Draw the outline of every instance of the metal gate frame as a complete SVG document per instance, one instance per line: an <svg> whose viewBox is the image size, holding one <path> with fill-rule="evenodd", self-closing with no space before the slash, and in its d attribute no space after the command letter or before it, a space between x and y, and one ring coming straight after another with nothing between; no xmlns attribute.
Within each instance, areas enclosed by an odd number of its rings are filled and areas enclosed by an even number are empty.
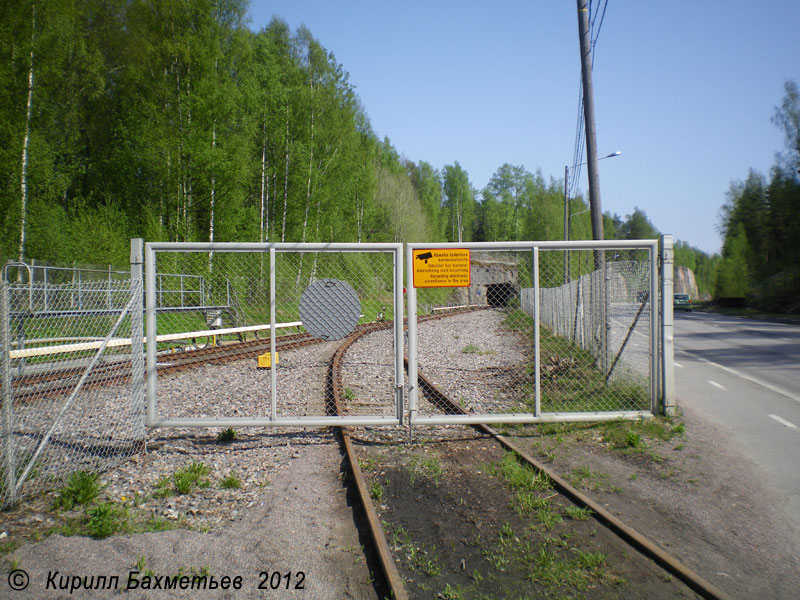
<svg viewBox="0 0 800 600"><path fill-rule="evenodd" d="M415 424L426 425L496 423L528 423L547 422L629 420L647 418L656 414L659 407L659 384L662 380L660 369L658 267L658 240L615 240L611 241L568 241L482 242L452 243L412 243L406 245L406 263L408 287L408 390L409 428ZM533 257L534 321L534 378L535 408L533 413L511 413L499 414L419 416L418 411L419 387L417 312L417 293L413 283L413 251L419 249L458 249L508 251L529 250ZM647 250L649 254L650 278L649 284L650 304L650 359L649 386L651 407L649 411L567 412L542 413L540 406L540 389L541 367L539 350L540 346L540 321L539 250L615 250L619 249L630 250Z"/></svg>
<svg viewBox="0 0 800 600"><path fill-rule="evenodd" d="M386 243L365 244L347 243L244 243L224 242L204 243L182 242L147 242L145 246L146 298L145 306L146 328L146 371L145 375L146 423L148 427L220 427L331 426L399 425L403 423L403 323L404 317L402 244ZM270 268L270 351L275 357L276 347L275 266L276 254L283 252L366 252L389 253L393 255L394 280L393 285L394 319L393 326L395 351L394 380L395 413L394 417L382 416L340 416L280 417L277 413L277 378L276 369L270 369L271 385L271 414L258 417L241 417L219 418L214 417L164 418L159 417L157 399L156 256L158 252L213 252L268 253Z"/></svg>

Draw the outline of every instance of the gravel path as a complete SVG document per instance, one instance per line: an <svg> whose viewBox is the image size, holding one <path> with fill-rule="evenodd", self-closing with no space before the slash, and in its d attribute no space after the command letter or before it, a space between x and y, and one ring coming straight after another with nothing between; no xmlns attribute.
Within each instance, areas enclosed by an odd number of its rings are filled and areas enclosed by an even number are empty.
<svg viewBox="0 0 800 600"><path fill-rule="evenodd" d="M180 530L121 535L101 540L77 536L53 535L37 543L27 543L5 558L30 574L30 587L14 598L69 598L69 591L46 590L48 575L57 571L60 576L118 576L120 589L125 587L130 570L150 571L159 576L202 573L243 578L241 590L204 590L200 596L226 598L296 597L326 599L377 597L366 561L343 479L340 451L333 432L298 428L240 429L232 442L218 442L216 429L156 429L148 432L147 454L136 456L103 474L101 500L114 502L137 515L146 514ZM261 414L269 404L268 371L258 371L253 360L221 365L211 365L158 380L161 415L197 416ZM279 410L282 415L324 414L325 371L336 344L328 343L281 353ZM50 492L2 514L2 543L81 515L78 511L57 515L51 511L56 492ZM184 495L157 496L159 482L171 483L173 474L197 461L209 468L205 486ZM198 591L126 591L128 597L197 597ZM261 571L281 573L279 590L258 590ZM224 489L221 480L233 475L242 483L240 488ZM71 597L109 597L108 591L92 594L75 592ZM5 576L0 582L0 598L10 592ZM303 590L294 590L299 571L303 571ZM292 573L287 591L285 573Z"/></svg>

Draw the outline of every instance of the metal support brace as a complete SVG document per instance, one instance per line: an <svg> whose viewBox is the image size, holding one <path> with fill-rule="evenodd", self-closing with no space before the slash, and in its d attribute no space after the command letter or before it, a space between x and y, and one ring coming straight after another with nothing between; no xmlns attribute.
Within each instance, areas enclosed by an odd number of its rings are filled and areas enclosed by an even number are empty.
<svg viewBox="0 0 800 600"><path fill-rule="evenodd" d="M3 425L3 448L4 462L2 466L5 474L5 488L10 497L2 504L6 505L15 503L17 499L16 471L16 462L13 425L14 421L12 389L11 383L10 354L11 342L9 324L9 289L6 281L0 281L0 377L2 377Z"/></svg>

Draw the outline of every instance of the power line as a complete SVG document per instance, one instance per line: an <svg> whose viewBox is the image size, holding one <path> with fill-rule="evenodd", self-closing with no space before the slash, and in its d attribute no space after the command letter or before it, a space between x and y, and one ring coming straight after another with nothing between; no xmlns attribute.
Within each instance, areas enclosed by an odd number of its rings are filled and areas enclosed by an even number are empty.
<svg viewBox="0 0 800 600"><path fill-rule="evenodd" d="M579 80L579 90L578 115L576 125L576 129L572 165L570 168L570 181L567 183L568 197L572 197L576 194L580 179L585 148L584 123L582 80ZM602 0L602 8L597 10L593 10L594 0L590 0L589 5L589 18L591 29L592 68L594 66L595 52L596 46L602 27L608 4L608 0ZM599 22L595 31L595 24L597 20L599 12Z"/></svg>

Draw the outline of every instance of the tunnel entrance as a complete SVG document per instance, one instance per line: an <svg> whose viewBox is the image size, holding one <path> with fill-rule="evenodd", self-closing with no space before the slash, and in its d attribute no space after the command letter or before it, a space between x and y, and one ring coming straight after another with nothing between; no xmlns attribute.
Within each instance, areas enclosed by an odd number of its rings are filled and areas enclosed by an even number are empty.
<svg viewBox="0 0 800 600"><path fill-rule="evenodd" d="M486 287L486 296L488 305L494 307L504 307L508 306L509 302L518 295L518 291L515 285L511 283L497 283L495 284L488 284Z"/></svg>

